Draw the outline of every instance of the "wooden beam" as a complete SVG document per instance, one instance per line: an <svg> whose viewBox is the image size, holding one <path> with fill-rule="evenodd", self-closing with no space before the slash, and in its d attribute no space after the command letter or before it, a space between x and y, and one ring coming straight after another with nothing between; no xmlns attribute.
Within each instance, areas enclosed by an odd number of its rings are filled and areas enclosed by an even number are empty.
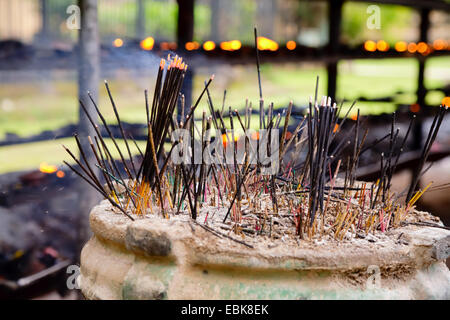
<svg viewBox="0 0 450 320"><path fill-rule="evenodd" d="M417 98L417 102L421 107L425 105L425 98L427 91L424 84L425 63L426 59L423 57L419 57L419 66L418 83ZM419 42L423 42L428 43L428 32L430 25L430 10L426 8L420 10L420 18L421 16L420 25L420 31Z"/></svg>
<svg viewBox="0 0 450 320"><path fill-rule="evenodd" d="M137 2L136 11L137 9L136 16L136 37L140 40L144 39L146 30L145 25L145 0L136 0Z"/></svg>
<svg viewBox="0 0 450 320"><path fill-rule="evenodd" d="M395 173L399 172L406 169L410 170L416 167L419 163L421 159L421 151L411 151L403 154L400 157L398 164L397 164ZM356 175L358 180L367 181L375 181L380 178L381 172L379 163L374 165L370 165L363 167L358 168ZM429 154L427 162L436 162L449 156L450 156L450 149L446 149L438 151Z"/></svg>
<svg viewBox="0 0 450 320"><path fill-rule="evenodd" d="M186 43L193 40L194 30L194 0L177 0L178 6L177 31L177 38L178 48L182 50L184 49Z"/></svg>
<svg viewBox="0 0 450 320"><path fill-rule="evenodd" d="M360 2L378 4L382 4L399 5L407 7L419 8L419 9L423 8L427 8L433 10L440 10L450 12L450 3L445 1L439 0L345 0L351 2ZM327 0L313 0L316 1L329 1ZM301 1L313 1L311 0L298 0Z"/></svg>
<svg viewBox="0 0 450 320"><path fill-rule="evenodd" d="M35 43L40 46L44 47L48 45L49 44L50 36L49 29L48 0L40 0L40 5L41 19L42 23L41 24L41 28L38 35L38 39L40 39Z"/></svg>
<svg viewBox="0 0 450 320"><path fill-rule="evenodd" d="M328 51L331 56L335 55L339 52L340 42L341 21L342 17L342 12L343 0L329 0L328 4L329 26L328 34L329 36ZM338 59L331 61L327 63L327 72L328 76L327 85L327 95L336 100L337 82L337 69Z"/></svg>
<svg viewBox="0 0 450 320"><path fill-rule="evenodd" d="M370 3L383 4L401 5L402 6L413 7L422 9L423 8L439 10L443 10L449 12L450 10L450 3L445 1L437 0L364 0L349 0L349 1Z"/></svg>
<svg viewBox="0 0 450 320"><path fill-rule="evenodd" d="M217 42L223 39L221 37L220 19L221 5L220 0L211 0L211 14L210 23L211 27L210 34L210 39L213 41Z"/></svg>
<svg viewBox="0 0 450 320"><path fill-rule="evenodd" d="M177 0L178 4L177 34L177 42L180 53L181 52L185 51L185 44L188 42L193 41L194 31L194 0ZM185 96L185 108L189 109L192 103L192 93L193 87L192 83L193 81L194 71L192 66L190 66L185 76L181 91ZM177 110L178 118L181 114L181 105L178 103Z"/></svg>
<svg viewBox="0 0 450 320"><path fill-rule="evenodd" d="M87 91L90 91L95 101L98 101L98 88L100 73L99 53L100 45L99 45L97 0L79 0L81 19L78 44L79 48L78 61L78 97L83 103L89 111L93 119L97 119L94 108L87 95ZM99 202L99 195L86 186L85 182L80 180L79 185L77 186L79 201L79 213L76 219L77 231L77 241L78 249L77 253L80 253L83 245L90 238L91 234L89 226L89 213L93 206ZM95 137L95 132L86 115L80 106L79 111L78 134L80 138L83 149L87 152L87 160L91 163L95 161L94 155L89 152L90 148L87 136Z"/></svg>
<svg viewBox="0 0 450 320"><path fill-rule="evenodd" d="M427 92L424 81L425 77L425 69L426 57L419 57L418 62L419 66L417 84L418 82L416 96L417 94L417 104L421 107L417 116L417 120L413 128L413 149L418 150L422 147L423 133L423 119L426 114L428 110L425 110L426 102L425 104L425 99ZM429 20L430 11L428 8L420 9L420 15L421 19L420 24L419 42L428 42L428 32L430 25L430 18Z"/></svg>
<svg viewBox="0 0 450 320"><path fill-rule="evenodd" d="M100 76L100 70L99 49L100 51L97 14L97 0L79 0L81 16L81 20L78 43L79 47L78 58L78 97L90 112L93 119L97 119L94 107L91 102L87 94L88 90L96 102L98 99L98 87ZM79 112L78 132L80 136L94 136L95 132L80 105ZM87 150L89 150L89 144L87 144Z"/></svg>

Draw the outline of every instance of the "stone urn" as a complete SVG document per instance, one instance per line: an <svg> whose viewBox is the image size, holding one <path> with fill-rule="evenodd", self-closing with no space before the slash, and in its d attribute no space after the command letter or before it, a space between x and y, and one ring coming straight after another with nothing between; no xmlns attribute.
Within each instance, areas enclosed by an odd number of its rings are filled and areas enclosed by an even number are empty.
<svg viewBox="0 0 450 320"><path fill-rule="evenodd" d="M350 241L328 243L301 241L296 246L262 240L257 245L249 246L244 242L233 241L226 233L216 233L196 222L154 217L131 220L124 215L113 213L108 202L104 201L90 212L90 223L93 235L82 250L80 284L84 296L89 299L402 299L450 299L450 273L444 261L450 254L450 231L439 227L408 225L389 231L384 238L376 240L355 238Z"/></svg>

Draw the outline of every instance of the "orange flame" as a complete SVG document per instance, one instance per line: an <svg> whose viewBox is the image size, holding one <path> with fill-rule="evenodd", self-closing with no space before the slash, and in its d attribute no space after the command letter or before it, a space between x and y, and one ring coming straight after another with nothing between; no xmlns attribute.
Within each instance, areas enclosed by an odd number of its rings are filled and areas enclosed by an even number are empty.
<svg viewBox="0 0 450 320"><path fill-rule="evenodd" d="M420 105L418 104L414 104L410 105L410 110L411 112L416 113L420 111Z"/></svg>
<svg viewBox="0 0 450 320"><path fill-rule="evenodd" d="M40 168L39 169L41 172L50 174L56 172L58 170L56 166L47 164L48 163L44 162L40 164Z"/></svg>
<svg viewBox="0 0 450 320"><path fill-rule="evenodd" d="M417 44L413 42L412 42L408 44L408 52L413 53L415 53L417 50Z"/></svg>
<svg viewBox="0 0 450 320"><path fill-rule="evenodd" d="M287 49L289 50L293 50L295 49L297 45L296 46L296 42L291 40L292 41L288 41L286 44Z"/></svg>
<svg viewBox="0 0 450 320"><path fill-rule="evenodd" d="M442 105L445 106L450 107L450 97L444 97L442 101Z"/></svg>
<svg viewBox="0 0 450 320"><path fill-rule="evenodd" d="M395 44L395 50L398 52L404 52L406 51L408 46L406 42L404 41L400 41Z"/></svg>
<svg viewBox="0 0 450 320"><path fill-rule="evenodd" d="M185 45L186 50L190 51L199 49L200 45L198 42L194 41L192 42L187 42Z"/></svg>
<svg viewBox="0 0 450 320"><path fill-rule="evenodd" d="M226 147L228 143L228 139L226 134L224 134L226 133L222 134L222 142L224 146L225 147ZM234 140L236 143L239 139L239 137L236 133L234 136ZM230 136L230 140L231 138L231 133L229 134Z"/></svg>
<svg viewBox="0 0 450 320"><path fill-rule="evenodd" d="M113 46L116 47L122 47L124 42L123 41L122 39L118 38L116 38L113 42Z"/></svg>
<svg viewBox="0 0 450 320"><path fill-rule="evenodd" d="M210 51L214 50L216 46L214 42L212 41L206 41L203 45L203 49L206 51Z"/></svg>
<svg viewBox="0 0 450 320"><path fill-rule="evenodd" d="M65 177L65 173L63 171L59 170L58 170L56 174L57 177L60 178L64 178Z"/></svg>
<svg viewBox="0 0 450 320"><path fill-rule="evenodd" d="M336 131L338 131L339 128L339 124L335 124L333 131L334 134Z"/></svg>
<svg viewBox="0 0 450 320"><path fill-rule="evenodd" d="M154 38L150 37L148 37L146 38L140 42L140 47L144 50L149 51L153 49L154 43L155 43Z"/></svg>
<svg viewBox="0 0 450 320"><path fill-rule="evenodd" d="M170 47L168 42L161 42L160 45L161 50L168 51L166 50L170 50Z"/></svg>
<svg viewBox="0 0 450 320"><path fill-rule="evenodd" d="M227 143L227 138L226 134L222 134L222 142L224 146L225 148Z"/></svg>
<svg viewBox="0 0 450 320"><path fill-rule="evenodd" d="M377 43L376 48L377 46L377 50L384 52L388 51L389 49L389 45L386 41L382 40L379 40Z"/></svg>
<svg viewBox="0 0 450 320"><path fill-rule="evenodd" d="M447 45L446 41L445 41L441 39L438 39L433 42L433 48L436 50L444 50L447 46Z"/></svg>
<svg viewBox="0 0 450 320"><path fill-rule="evenodd" d="M277 43L269 38L263 37L262 38L261 36L257 38L257 44L258 50L267 50L274 51L278 50L279 47Z"/></svg>
<svg viewBox="0 0 450 320"><path fill-rule="evenodd" d="M240 41L238 40L233 40L229 41L221 42L220 47L222 50L229 51L233 51L238 50L240 49L242 45Z"/></svg>
<svg viewBox="0 0 450 320"><path fill-rule="evenodd" d="M287 140L292 139L290 138L294 135L289 131L287 131L285 136L285 140ZM258 138L259 140L259 135Z"/></svg>
<svg viewBox="0 0 450 320"><path fill-rule="evenodd" d="M368 41L365 41L364 45L364 49L367 51L372 52L376 51L377 45L374 41L370 40L366 40Z"/></svg>
<svg viewBox="0 0 450 320"><path fill-rule="evenodd" d="M428 49L428 45L424 42L419 42L417 46L417 51L422 54L424 54Z"/></svg>

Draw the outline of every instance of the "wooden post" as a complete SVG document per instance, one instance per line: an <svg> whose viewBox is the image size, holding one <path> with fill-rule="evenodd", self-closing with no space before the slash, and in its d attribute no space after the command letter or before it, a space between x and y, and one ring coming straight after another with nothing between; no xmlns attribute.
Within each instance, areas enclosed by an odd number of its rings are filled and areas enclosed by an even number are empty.
<svg viewBox="0 0 450 320"><path fill-rule="evenodd" d="M88 109L93 119L97 119L92 103L87 95L87 91L90 91L95 101L98 101L98 89L100 69L99 58L99 42L97 12L97 0L79 0L81 20L79 36L78 69L78 97ZM79 254L82 247L89 238L91 234L89 226L89 213L93 206L100 200L100 196L91 188L86 183L80 179L78 191L79 199L79 214L76 219L77 223L78 244ZM80 106L79 113L78 134L80 138L83 149L87 152L88 162L93 163L95 159L92 153L88 152L90 149L87 136L95 137L95 131Z"/></svg>
<svg viewBox="0 0 450 320"><path fill-rule="evenodd" d="M210 32L210 40L217 42L223 39L221 37L220 26L220 11L221 5L220 0L211 0L211 16L210 23L211 27Z"/></svg>
<svg viewBox="0 0 450 320"><path fill-rule="evenodd" d="M415 124L413 128L413 149L418 150L422 147L423 133L423 117L427 114L429 110L426 110L426 106L425 99L427 92L424 82L425 66L426 58L421 55L418 59L419 68L417 82L418 80L417 93L417 103L420 107ZM430 15L430 8L422 8L420 11L421 22L420 23L420 31L419 42L423 42L428 43L428 31L430 24L429 13Z"/></svg>
<svg viewBox="0 0 450 320"><path fill-rule="evenodd" d="M185 48L186 43L193 40L194 30L194 0L177 0L178 4L178 8L177 31L177 38L178 48L182 50Z"/></svg>
<svg viewBox="0 0 450 320"><path fill-rule="evenodd" d="M276 6L276 1L272 0L266 0L262 1L257 1L257 8L258 18L257 20L259 25L258 30L258 34L271 38L275 37L274 36L275 26L275 18L277 9Z"/></svg>
<svg viewBox="0 0 450 320"><path fill-rule="evenodd" d="M136 35L137 39L141 40L145 38L145 31L146 33L145 24L145 0L136 0L137 2L137 7L136 5L137 10L136 15Z"/></svg>
<svg viewBox="0 0 450 320"><path fill-rule="evenodd" d="M329 0L328 6L329 24L329 28L328 32L329 36L328 52L332 59L327 63L327 72L328 76L327 87L327 94L334 99L336 99L337 83L337 67L338 61L335 56L338 54L340 42L340 32L342 12L343 0Z"/></svg>
<svg viewBox="0 0 450 320"><path fill-rule="evenodd" d="M41 22L42 20L41 28L38 35L38 40L37 42L38 46L44 46L48 45L49 39L49 26L48 5L48 1L46 0L40 0Z"/></svg>
<svg viewBox="0 0 450 320"><path fill-rule="evenodd" d="M178 48L182 53L185 48L185 44L188 42L193 41L194 29L194 0L177 0L178 4L177 34L177 40ZM184 80L181 92L185 95L185 106L188 111L192 103L192 96L194 71L192 67L189 67ZM181 107L178 103L177 112L179 118L181 114Z"/></svg>

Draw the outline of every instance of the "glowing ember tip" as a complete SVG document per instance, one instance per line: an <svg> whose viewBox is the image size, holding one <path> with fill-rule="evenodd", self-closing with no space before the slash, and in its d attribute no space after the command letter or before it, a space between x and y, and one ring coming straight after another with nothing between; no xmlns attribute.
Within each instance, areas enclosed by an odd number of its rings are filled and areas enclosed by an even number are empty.
<svg viewBox="0 0 450 320"><path fill-rule="evenodd" d="M420 110L420 105L418 104L414 104L410 105L410 111L414 113L418 113Z"/></svg>

